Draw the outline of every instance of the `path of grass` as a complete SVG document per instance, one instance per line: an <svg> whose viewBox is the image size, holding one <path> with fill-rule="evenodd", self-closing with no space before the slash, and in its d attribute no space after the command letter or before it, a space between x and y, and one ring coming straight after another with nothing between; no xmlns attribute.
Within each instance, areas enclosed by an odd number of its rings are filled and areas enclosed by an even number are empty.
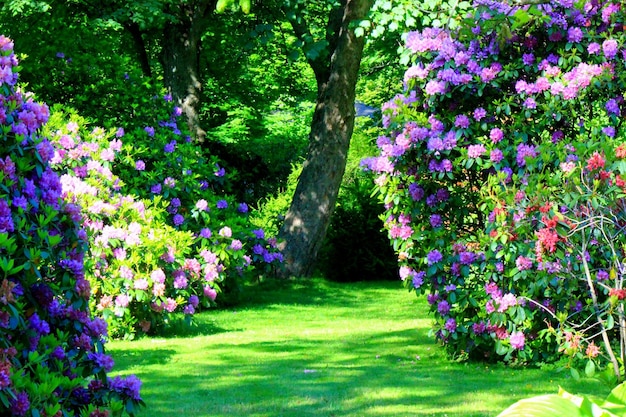
<svg viewBox="0 0 626 417"><path fill-rule="evenodd" d="M430 322L425 304L393 283L334 284L319 280L291 283L289 288L267 289L258 293L254 299L235 309L208 312L198 316L199 326L185 335L128 342L115 341L107 344L116 361L115 370L122 374L134 373L143 380L142 395L148 406L140 417L198 417L239 416L256 417L349 416L353 417L398 416L494 416L514 401L523 397L556 392L558 384L570 391L604 396L609 390L593 380L576 383L565 375L546 370L509 368L482 364L461 364L449 362L434 342L427 335Z"/></svg>

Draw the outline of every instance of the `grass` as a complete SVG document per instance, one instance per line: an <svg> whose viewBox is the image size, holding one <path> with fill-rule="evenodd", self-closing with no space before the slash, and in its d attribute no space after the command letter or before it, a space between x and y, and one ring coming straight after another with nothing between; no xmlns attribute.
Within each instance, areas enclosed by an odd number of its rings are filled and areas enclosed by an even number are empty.
<svg viewBox="0 0 626 417"><path fill-rule="evenodd" d="M197 316L198 325L190 330L179 329L176 335L132 341L113 341L107 345L116 361L115 370L121 374L134 373L143 380L142 395L148 407L140 413L140 417L297 416L351 416L355 417L396 416L471 417L494 416L518 399L557 391L559 385L571 392L605 396L610 390L595 380L576 382L563 373L548 369L514 369L499 365L450 362L428 334L430 323L426 303L400 288L397 282L341 284L312 280L279 285L262 285L249 293L250 299L237 308L203 313Z"/></svg>

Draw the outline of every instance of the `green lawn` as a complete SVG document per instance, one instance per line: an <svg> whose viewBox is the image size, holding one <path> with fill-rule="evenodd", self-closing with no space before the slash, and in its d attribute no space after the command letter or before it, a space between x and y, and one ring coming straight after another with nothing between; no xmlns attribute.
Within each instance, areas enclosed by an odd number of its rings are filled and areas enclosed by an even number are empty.
<svg viewBox="0 0 626 417"><path fill-rule="evenodd" d="M293 282L283 288L262 288L248 293L251 299L235 309L207 312L197 316L198 326L176 336L144 339L130 342L114 341L107 345L116 360L116 371L122 374L134 373L143 380L142 395L148 407L139 415L143 417L290 416L438 416L494 416L519 398L547 393L556 393L559 384L571 392L605 396L610 389L592 380L576 383L565 373L535 369L513 369L498 365L450 362L428 334L430 323L426 302L400 288L398 283L335 284L320 280Z"/></svg>

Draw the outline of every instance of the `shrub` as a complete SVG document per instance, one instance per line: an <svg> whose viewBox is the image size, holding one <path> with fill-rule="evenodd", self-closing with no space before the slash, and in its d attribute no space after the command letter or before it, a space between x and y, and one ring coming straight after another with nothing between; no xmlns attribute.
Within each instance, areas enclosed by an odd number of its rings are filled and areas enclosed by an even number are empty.
<svg viewBox="0 0 626 417"><path fill-rule="evenodd" d="M47 127L49 136L56 149L53 168L64 173L61 180L66 197L82 207L90 243L88 276L94 291L92 305L108 322L112 336L132 338L138 332L157 332L181 312L189 319L197 310L214 305L219 292L223 303L236 301L240 284L246 273L252 274L255 267L270 267L281 259L273 240L265 238L264 230L254 228L247 222L248 209L246 203L237 203L223 193L228 189L228 176L215 158L206 158L198 146L187 140L177 126L178 109L172 110L167 98L153 101L154 121L147 120L147 126L126 132L122 129L88 128L88 123L75 113L56 106Z"/></svg>
<svg viewBox="0 0 626 417"><path fill-rule="evenodd" d="M13 416L62 415L120 415L125 411L132 415L141 401L139 394L140 381L134 376L110 379L107 375L114 363L104 350L107 334L106 322L90 315L89 304L91 289L85 277L84 263L87 235L80 225L82 217L79 206L62 199L61 178L48 166L55 152L48 138L39 135L39 129L49 118L48 106L36 102L16 88L18 74L12 41L0 35L0 267L3 273L0 301L0 414Z"/></svg>
<svg viewBox="0 0 626 417"><path fill-rule="evenodd" d="M623 220L624 190L623 133L620 123L624 99L623 12L616 3L586 3L580 8L567 0L514 7L500 2L476 1L476 9L456 32L434 27L407 34L406 43L415 63L405 74L406 91L383 106L386 134L378 138L381 156L364 161L366 166L380 175L375 180L386 209L385 224L401 264L400 273L408 287L427 295L436 320L434 332L452 355L529 362L549 361L574 350L585 360L603 361L594 347L602 342L609 357L612 343L620 344L619 332L612 322L623 320Z"/></svg>

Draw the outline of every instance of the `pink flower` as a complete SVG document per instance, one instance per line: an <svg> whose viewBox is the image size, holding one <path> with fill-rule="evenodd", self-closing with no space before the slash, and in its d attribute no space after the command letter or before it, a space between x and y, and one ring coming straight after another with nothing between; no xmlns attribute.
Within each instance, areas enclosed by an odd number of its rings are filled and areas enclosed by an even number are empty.
<svg viewBox="0 0 626 417"><path fill-rule="evenodd" d="M209 286L205 286L204 289L204 295L211 299L213 301L216 299L217 295L217 294L216 290Z"/></svg>
<svg viewBox="0 0 626 417"><path fill-rule="evenodd" d="M471 158L478 158L483 155L486 151L484 145L480 144L475 144L477 145L472 145L468 146L468 157Z"/></svg>
<svg viewBox="0 0 626 417"><path fill-rule="evenodd" d="M521 350L524 348L525 342L525 337L522 331L517 331L512 333L511 333L510 337L511 347L515 349Z"/></svg>

